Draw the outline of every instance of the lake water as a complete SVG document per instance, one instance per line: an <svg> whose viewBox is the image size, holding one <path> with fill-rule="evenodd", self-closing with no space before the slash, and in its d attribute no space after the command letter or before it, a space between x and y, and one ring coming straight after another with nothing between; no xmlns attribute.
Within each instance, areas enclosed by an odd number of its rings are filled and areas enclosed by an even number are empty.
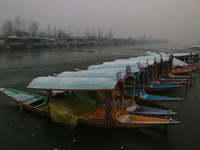
<svg viewBox="0 0 200 150"><path fill-rule="evenodd" d="M156 94L177 97L184 97L184 102L172 102L151 104L151 106L159 108L172 109L180 114L172 118L183 122L179 125L168 127L167 133L164 132L164 128L160 127L155 128L121 129L107 129L85 126L78 126L74 128L58 124L51 121L50 119L42 117L27 111L22 114L19 113L19 107L6 96L1 93L0 96L0 116L1 120L0 127L0 149L11 149L15 150L19 149L34 150L83 150L91 150L113 149L118 150L122 149L127 150L133 149L154 150L200 149L199 143L200 137L200 96L199 92L200 84L199 78L196 78L196 81L194 85L188 89L187 96L185 93L185 87ZM18 50L0 51L0 87L10 88L41 94L45 94L37 91L29 91L25 88L32 79L41 76L45 76L66 71L72 71L74 68L85 69L90 65L95 64L100 64L106 61L112 61L116 59L121 59L143 55L144 51L153 51L157 52L161 51L168 52L191 52L187 48L181 45L163 44L158 44L156 45L141 45L133 46L111 47L79 47L55 49Z"/></svg>

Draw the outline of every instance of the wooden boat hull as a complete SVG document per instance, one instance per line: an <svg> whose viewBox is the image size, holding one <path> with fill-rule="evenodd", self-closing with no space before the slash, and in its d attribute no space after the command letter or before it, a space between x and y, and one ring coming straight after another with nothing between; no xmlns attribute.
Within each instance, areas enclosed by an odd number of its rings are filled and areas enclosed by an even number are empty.
<svg viewBox="0 0 200 150"><path fill-rule="evenodd" d="M178 121L170 121L172 122L168 121L166 123L166 120L164 119L162 120L161 118L160 122L148 122L150 121L145 122L143 121L123 123L118 121L117 119L113 119L112 124L112 128L133 128L150 127L167 126L172 125L176 125L181 123ZM99 119L91 119L93 120L87 119L83 119L79 118L78 123L80 124L89 125L87 126L92 126L105 127L105 124L103 118ZM152 118L151 116L150 118Z"/></svg>
<svg viewBox="0 0 200 150"><path fill-rule="evenodd" d="M186 81L174 81L170 80L172 81L168 80L169 81L165 80L161 80L159 81L152 81L153 84L168 85L181 85L186 84Z"/></svg>
<svg viewBox="0 0 200 150"><path fill-rule="evenodd" d="M139 102L139 101L150 102L170 102L179 101L183 101L183 99L177 97L177 98L170 97L160 96L155 95L151 95L143 91L143 95L141 92L140 95L138 90L135 90L135 94L134 99ZM125 94L126 99L127 98L131 98L132 96L132 90L128 90Z"/></svg>
<svg viewBox="0 0 200 150"><path fill-rule="evenodd" d="M182 85L163 85L155 84L151 84L149 85L145 85L145 91L158 91L167 90L171 89L178 88L182 87Z"/></svg>
<svg viewBox="0 0 200 150"><path fill-rule="evenodd" d="M175 74L179 74L190 73L194 70L191 69L173 69L171 73Z"/></svg>
<svg viewBox="0 0 200 150"><path fill-rule="evenodd" d="M1 88L0 91L1 91L8 96L12 100L20 106L20 111L22 111L24 109L29 110L35 113L42 115L44 114L43 108L45 107L46 97L41 96L32 94L28 94L28 93L15 90L11 89L7 89ZM14 94L25 94L30 95L34 97L36 97L36 101L39 100L41 100L42 98L41 104L40 104L37 106L32 105L24 103L25 102L19 101L21 100L15 97L14 98Z"/></svg>
<svg viewBox="0 0 200 150"><path fill-rule="evenodd" d="M149 117L140 116L136 115L132 115L124 111L124 116L128 116L129 118L129 120L125 120L124 123L118 116L117 118L113 117L112 121L112 125L109 127L118 128L127 128L146 127L166 126L180 124L180 121L175 121L171 119L164 119ZM41 115L44 115L44 104L46 100L46 98L41 96L41 97L37 95L29 94L25 92L22 92L10 89L6 89L2 88L1 91L8 96L15 102L18 104L19 104L20 108L24 108L37 113ZM91 113L90 111L88 114L81 116L79 116L78 121L79 124L83 124L91 126L94 126L105 127L105 123L104 116L105 108L100 108L102 109L96 109L98 110ZM42 102L40 105L42 104L42 107L41 107L36 106L32 104L40 100L41 103ZM35 101L30 104L24 104L29 100L31 99ZM24 96L29 96L29 99L23 99L23 94ZM22 98L21 100L18 99Z"/></svg>
<svg viewBox="0 0 200 150"><path fill-rule="evenodd" d="M163 74L163 77L167 78L180 79L185 79L193 77L191 76L181 76L175 75L171 73L167 74Z"/></svg>
<svg viewBox="0 0 200 150"><path fill-rule="evenodd" d="M170 78L161 78L158 80L163 81L185 81L186 83L186 79L182 79Z"/></svg>

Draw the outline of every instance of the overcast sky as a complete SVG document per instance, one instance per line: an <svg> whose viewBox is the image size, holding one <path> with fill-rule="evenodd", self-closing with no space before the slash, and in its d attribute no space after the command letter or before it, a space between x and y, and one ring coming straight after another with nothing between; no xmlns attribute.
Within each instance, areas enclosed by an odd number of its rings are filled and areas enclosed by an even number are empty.
<svg viewBox="0 0 200 150"><path fill-rule="evenodd" d="M67 30L72 29L73 31L77 29L84 33L86 28L96 29L100 28L106 30L112 27L115 37L140 37L144 35L148 37L165 39L182 42L190 43L194 43L200 42L200 0L0 0L0 27L6 19L13 20L19 16L26 21L33 20L38 22L41 29L46 29L49 23L53 29L54 26Z"/></svg>

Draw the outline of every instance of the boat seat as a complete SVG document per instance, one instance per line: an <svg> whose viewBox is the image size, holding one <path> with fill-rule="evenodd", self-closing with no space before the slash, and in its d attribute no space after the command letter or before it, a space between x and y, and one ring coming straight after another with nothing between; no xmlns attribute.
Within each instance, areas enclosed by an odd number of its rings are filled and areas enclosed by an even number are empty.
<svg viewBox="0 0 200 150"><path fill-rule="evenodd" d="M15 99L21 101L22 103L34 106L38 105L42 103L43 103L43 99L41 98L37 98L31 95L20 93L21 94L17 94L13 96Z"/></svg>
<svg viewBox="0 0 200 150"><path fill-rule="evenodd" d="M126 123L130 121L130 116L128 115L123 115L119 117L118 120L119 121L123 123Z"/></svg>
<svg viewBox="0 0 200 150"><path fill-rule="evenodd" d="M137 105L133 105L125 109L129 112L131 112L137 109L138 106Z"/></svg>

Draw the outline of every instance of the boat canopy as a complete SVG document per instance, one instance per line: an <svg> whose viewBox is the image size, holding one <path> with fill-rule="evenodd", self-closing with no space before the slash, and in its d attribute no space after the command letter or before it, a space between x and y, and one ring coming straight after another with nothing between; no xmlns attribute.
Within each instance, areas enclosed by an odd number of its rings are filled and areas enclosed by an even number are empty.
<svg viewBox="0 0 200 150"><path fill-rule="evenodd" d="M160 63L161 57L162 55L162 59L165 63L166 62L169 60L169 56L165 55L158 54L154 52L152 52L148 51L144 53L145 56L141 56L145 58L146 57L146 59L153 60L155 59L153 58L156 58L156 62L159 63Z"/></svg>
<svg viewBox="0 0 200 150"><path fill-rule="evenodd" d="M136 63L140 62L142 62L140 63L144 66L142 67L147 67L147 61L141 61L137 60L139 61L128 61L112 62L106 62L101 65L92 65L88 67L88 70L92 70L103 69L107 69L111 68L109 69L120 68L125 68L129 65L132 69L132 70L136 69L137 71L138 67L138 64ZM137 72L136 70L135 72ZM149 63L148 64L149 66Z"/></svg>
<svg viewBox="0 0 200 150"><path fill-rule="evenodd" d="M159 58L161 54L162 56L163 59L167 59L168 58L169 59L170 54L165 54L167 53L162 52L158 54L154 52L150 52L149 51L145 52L145 55L149 56L153 56L158 57L159 55ZM183 65L187 66L189 64L187 64L182 61L175 58L173 58L173 67L180 66L185 66Z"/></svg>
<svg viewBox="0 0 200 150"><path fill-rule="evenodd" d="M127 73L126 74L126 69L122 68L112 68L114 69L110 68L112 69L107 69L91 70L83 70L76 72L72 72L66 71L61 73L56 76L59 77L97 77L116 78L116 73L121 72L122 77L124 77ZM136 73L139 72L140 69L137 67L132 67L130 72L132 73Z"/></svg>
<svg viewBox="0 0 200 150"><path fill-rule="evenodd" d="M168 56L173 55L175 57L182 57L187 56L196 55L198 53L170 53L172 54L167 54Z"/></svg>
<svg viewBox="0 0 200 150"><path fill-rule="evenodd" d="M86 90L91 91L89 90L95 91L99 91L99 90L103 91L114 90L116 85L117 85L118 81L122 80L128 77L128 76L135 77L133 73L139 72L139 68L138 67L134 68L132 68L129 66L127 66L126 69L118 68L110 69L90 70L84 70L76 72L70 72L66 71L59 74L55 77L39 77L35 79L28 85L27 89L47 90L69 91L75 91L82 90L82 91Z"/></svg>
<svg viewBox="0 0 200 150"><path fill-rule="evenodd" d="M154 61L155 60L142 59L144 58L134 57L136 58L122 59L118 59L114 60L114 63L118 62L122 62L120 63L124 62L125 63L126 61L127 64L131 62L134 63L138 64L137 63L137 62L141 62L141 63L146 65L147 64L147 60L148 60L148 65L151 66L153 65Z"/></svg>
<svg viewBox="0 0 200 150"><path fill-rule="evenodd" d="M147 60L145 59L136 59L131 58L127 59L118 59L112 62L105 62L101 65L114 65L121 64L132 65L130 66L136 65L136 67L138 62L139 62L145 66L147 66ZM151 65L152 66L154 62L155 61L150 60L149 62L148 60L148 65Z"/></svg>
<svg viewBox="0 0 200 150"><path fill-rule="evenodd" d="M26 87L29 89L40 90L44 90L71 91L109 91L114 89L118 82L117 81L117 77L113 78L99 77L39 77L35 79Z"/></svg>
<svg viewBox="0 0 200 150"><path fill-rule="evenodd" d="M188 66L188 64L178 59L174 58L173 59L173 67L180 66ZM167 56L170 55L163 52L159 53L163 56Z"/></svg>
<svg viewBox="0 0 200 150"><path fill-rule="evenodd" d="M159 63L160 63L161 56L157 54L158 55L153 56L155 55L150 56L152 55L148 56L133 57L128 59L117 59L113 62L127 62L128 63L130 61L134 63L135 62L136 63L140 61L142 63L146 63L148 59L148 65L151 66L152 66L155 60L156 57L156 62ZM167 60L168 62L169 58L168 56L164 57L162 55L162 60L166 62Z"/></svg>

